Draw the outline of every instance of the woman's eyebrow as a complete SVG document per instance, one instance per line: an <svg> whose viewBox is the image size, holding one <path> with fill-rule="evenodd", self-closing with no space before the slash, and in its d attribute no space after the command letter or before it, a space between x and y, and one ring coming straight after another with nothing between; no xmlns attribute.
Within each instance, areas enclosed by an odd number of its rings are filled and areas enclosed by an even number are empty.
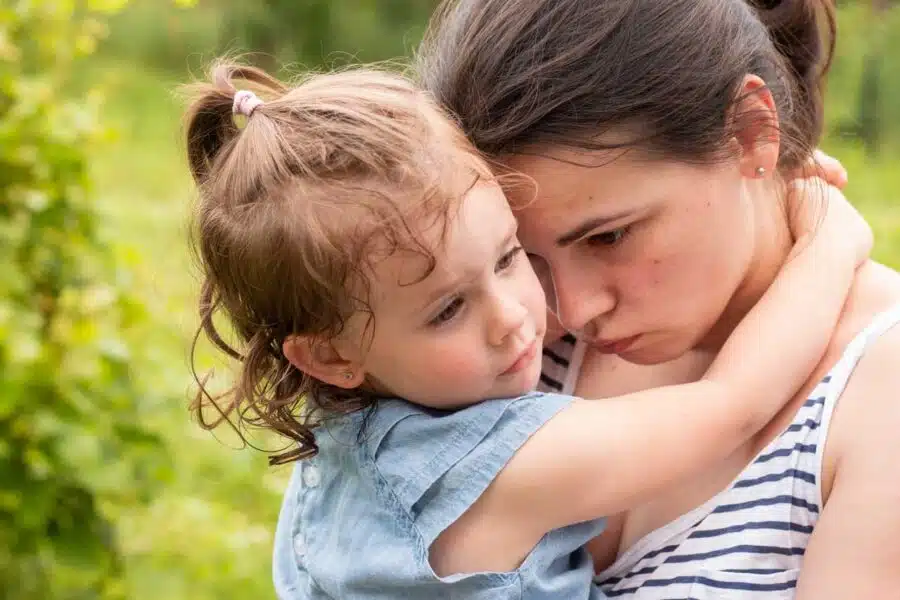
<svg viewBox="0 0 900 600"><path fill-rule="evenodd" d="M592 218L584 222L570 231L559 237L556 241L556 245L560 247L568 246L593 230L617 221L629 215L633 211L629 210L613 215Z"/></svg>

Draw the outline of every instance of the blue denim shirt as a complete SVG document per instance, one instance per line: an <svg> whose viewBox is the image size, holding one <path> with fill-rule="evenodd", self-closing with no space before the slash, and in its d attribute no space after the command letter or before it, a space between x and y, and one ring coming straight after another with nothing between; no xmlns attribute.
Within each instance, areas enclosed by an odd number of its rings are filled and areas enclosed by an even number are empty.
<svg viewBox="0 0 900 600"><path fill-rule="evenodd" d="M604 520L582 523L547 533L516 571L500 573L484 572L439 578L429 567L428 550L439 534L458 519L484 491L516 451L540 427L573 399L563 395L534 393L519 398L487 401L455 412L433 411L398 400L385 400L368 420L359 414L343 417L318 430L319 455L296 465L284 499L276 533L273 570L277 595L282 600L466 599L479 600L594 600L606 597L592 584L593 564L583 545L602 531Z"/></svg>

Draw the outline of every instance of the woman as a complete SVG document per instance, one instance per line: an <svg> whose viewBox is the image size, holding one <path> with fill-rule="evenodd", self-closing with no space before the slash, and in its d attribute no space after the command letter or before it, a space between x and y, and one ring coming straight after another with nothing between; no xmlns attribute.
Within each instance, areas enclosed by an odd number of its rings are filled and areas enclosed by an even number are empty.
<svg viewBox="0 0 900 600"><path fill-rule="evenodd" d="M463 0L446 3L432 24L419 56L421 81L457 116L472 140L503 169L525 173L537 186L510 186L509 197L519 208L520 238L544 273L561 324L579 337L566 336L545 351L544 385L590 398L698 378L732 328L768 287L791 244L781 203L787 174L808 161L822 131L821 84L833 50L834 10L825 0L770 1L754 6L743 0ZM789 407L756 438L704 477L681 483L651 503L614 520L592 547L600 584L611 597L658 598L803 598L900 598L900 463L900 403L895 359L900 348L900 274L872 262L861 269L828 354Z"/></svg>

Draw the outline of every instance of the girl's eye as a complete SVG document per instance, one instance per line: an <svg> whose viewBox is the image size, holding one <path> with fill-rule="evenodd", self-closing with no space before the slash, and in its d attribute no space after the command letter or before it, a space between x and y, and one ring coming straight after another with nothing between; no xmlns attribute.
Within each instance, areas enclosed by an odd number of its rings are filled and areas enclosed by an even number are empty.
<svg viewBox="0 0 900 600"><path fill-rule="evenodd" d="M457 297L452 300L441 312L430 321L430 325L436 326L441 325L453 319L460 311L463 305L463 298Z"/></svg>
<svg viewBox="0 0 900 600"><path fill-rule="evenodd" d="M517 246L506 253L496 262L496 271L502 271L507 269L513 265L517 256L521 253L523 249L521 246Z"/></svg>
<svg viewBox="0 0 900 600"><path fill-rule="evenodd" d="M592 235L587 238L587 242L591 245L596 246L616 246L629 232L629 227L623 227L617 229Z"/></svg>

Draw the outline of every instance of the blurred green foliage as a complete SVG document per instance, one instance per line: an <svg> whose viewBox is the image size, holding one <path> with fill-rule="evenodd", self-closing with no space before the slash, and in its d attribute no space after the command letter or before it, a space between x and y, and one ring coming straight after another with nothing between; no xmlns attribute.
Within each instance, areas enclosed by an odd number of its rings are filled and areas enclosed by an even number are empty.
<svg viewBox="0 0 900 600"><path fill-rule="evenodd" d="M112 55L181 74L186 70L204 66L212 58L223 52L252 52L255 63L270 68L286 64L313 67L353 61L380 61L409 55L418 43L428 18L438 2L433 0L258 0L251 2L236 0L199 0L179 10L168 7L161 9L157 0L135 0L111 21L112 35L106 44L106 50Z"/></svg>
<svg viewBox="0 0 900 600"><path fill-rule="evenodd" d="M99 236L85 151L104 134L98 120L98 97L90 92L74 100L64 93L71 64L92 52L105 29L97 14L117 7L114 1L88 3L35 0L0 6L0 302L0 546L0 588L9 600L122 597L121 560L114 523L121 509L146 500L165 473L165 454L159 438L140 425L145 394L131 380L132 358L122 333L143 317L142 307L128 291L127 281Z"/></svg>
<svg viewBox="0 0 900 600"><path fill-rule="evenodd" d="M270 69L280 66L316 68L357 61L378 61L411 55L438 0L259 0L251 3L238 0L181 0L181 9L174 9L157 0L134 0L112 20L112 35L105 45L107 54L182 76L186 72L198 73L213 58L223 53L252 53L253 62ZM892 0L839 0L838 55L832 70L831 85L840 89L829 96L830 134L835 137L862 141L871 153L900 150L900 59L900 6Z"/></svg>
<svg viewBox="0 0 900 600"><path fill-rule="evenodd" d="M831 133L837 137L860 141L872 157L880 152L896 153L900 148L900 4L883 0L859 0L845 3L839 14L837 57L831 69L827 109L831 123Z"/></svg>
<svg viewBox="0 0 900 600"><path fill-rule="evenodd" d="M264 0L254 3L234 3L229 8L225 31L222 39L225 44L259 53L258 60L270 68L279 60L290 62L301 60L316 65L338 53L357 61L381 60L409 54L420 37L423 27L437 2L433 0L307 0L300 2L293 0Z"/></svg>
<svg viewBox="0 0 900 600"><path fill-rule="evenodd" d="M268 469L262 453L239 451L243 445L226 431L213 437L199 430L186 411L191 381L186 351L195 327L196 278L187 249L185 225L192 199L179 136L180 103L171 91L222 51L254 51L257 63L315 66L404 57L414 50L435 0L421 0L0 0L0 482L0 595L4 600L126 598L137 600L201 600L273 597L269 574L272 533L288 468ZM848 194L874 223L877 259L900 266L900 156L900 7L874 14L868 2L841 2L838 52L829 86L826 149L842 160L851 172ZM210 349L200 345L200 367L218 366ZM875 153L859 142L875 130Z"/></svg>

